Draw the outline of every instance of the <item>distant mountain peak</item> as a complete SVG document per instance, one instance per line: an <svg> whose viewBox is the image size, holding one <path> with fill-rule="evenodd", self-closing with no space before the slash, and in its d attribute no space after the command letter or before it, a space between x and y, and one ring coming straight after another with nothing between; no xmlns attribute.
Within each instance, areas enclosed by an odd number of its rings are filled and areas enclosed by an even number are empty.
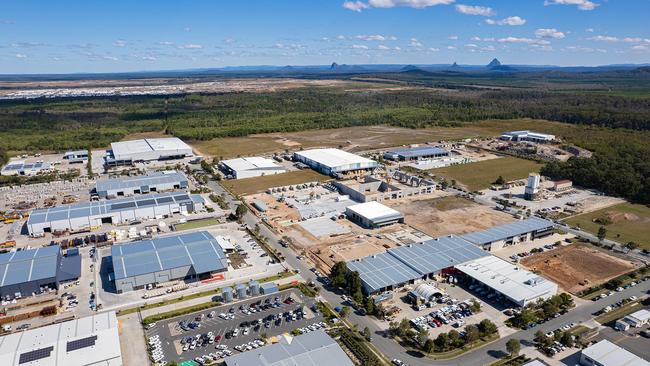
<svg viewBox="0 0 650 366"><path fill-rule="evenodd" d="M487 66L488 68L492 68L501 66L502 65L500 61L496 58L494 58Z"/></svg>
<svg viewBox="0 0 650 366"><path fill-rule="evenodd" d="M401 71L410 71L419 70L421 69L413 65L407 65L403 67L402 66Z"/></svg>
<svg viewBox="0 0 650 366"><path fill-rule="evenodd" d="M333 62L330 67L331 70L337 69L339 65L335 62Z"/></svg>
<svg viewBox="0 0 650 366"><path fill-rule="evenodd" d="M457 68L461 67L456 63L458 62L452 62L454 63L450 66L453 68Z"/></svg>

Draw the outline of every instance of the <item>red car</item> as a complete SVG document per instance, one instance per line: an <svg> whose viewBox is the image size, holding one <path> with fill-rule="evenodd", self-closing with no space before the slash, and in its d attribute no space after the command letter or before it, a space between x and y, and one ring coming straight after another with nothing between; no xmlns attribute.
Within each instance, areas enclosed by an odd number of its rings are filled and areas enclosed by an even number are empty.
<svg viewBox="0 0 650 366"><path fill-rule="evenodd" d="M218 334L215 338L215 343L219 343L221 339L221 336L219 335Z"/></svg>

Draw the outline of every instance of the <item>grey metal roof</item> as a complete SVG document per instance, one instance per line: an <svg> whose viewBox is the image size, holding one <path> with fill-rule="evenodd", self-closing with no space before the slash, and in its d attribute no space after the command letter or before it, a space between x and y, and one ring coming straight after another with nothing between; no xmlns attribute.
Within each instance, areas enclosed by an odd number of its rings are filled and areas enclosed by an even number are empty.
<svg viewBox="0 0 650 366"><path fill-rule="evenodd" d="M298 365L303 366L352 366L354 365L337 343L322 330L319 330L294 337L281 338L280 342L228 357L224 360L227 366L294 366Z"/></svg>
<svg viewBox="0 0 650 366"><path fill-rule="evenodd" d="M102 215L121 211L166 204L174 202L181 204L188 204L194 202L194 197L184 192L177 192L175 193L166 193L150 194L107 201L96 201L62 205L50 208L33 210L27 222L28 225L60 220L98 215ZM198 196L201 202L204 200Z"/></svg>
<svg viewBox="0 0 650 366"><path fill-rule="evenodd" d="M44 279L53 278L57 276L57 269L60 250L60 246L49 246L40 248L19 251L8 253L0 254L0 287Z"/></svg>
<svg viewBox="0 0 650 366"><path fill-rule="evenodd" d="M350 271L358 271L365 288L369 292L374 292L383 288L403 283L420 278L420 274L399 260L388 252L384 252L373 256L363 258L359 260L347 262L347 266Z"/></svg>
<svg viewBox="0 0 650 366"><path fill-rule="evenodd" d="M466 234L461 237L475 244L479 245L486 244L531 232L539 231L553 227L553 223L547 220L533 216L527 219L507 224L497 226L481 231Z"/></svg>
<svg viewBox="0 0 650 366"><path fill-rule="evenodd" d="M227 263L226 256L214 237L206 231L201 231L135 242L113 246L111 250L115 279L121 279L129 277L187 266L191 266L197 274L226 269Z"/></svg>
<svg viewBox="0 0 650 366"><path fill-rule="evenodd" d="M447 236L408 245L391 249L387 252L420 274L420 277L428 274L437 272L443 269L483 257L490 255L487 252L473 244L459 237Z"/></svg>
<svg viewBox="0 0 650 366"><path fill-rule="evenodd" d="M1 171L27 171L32 170L37 171L51 169L51 164L46 162L26 163L22 161L10 163L3 167Z"/></svg>
<svg viewBox="0 0 650 366"><path fill-rule="evenodd" d="M97 181L96 186L96 192L133 188L139 188L143 186L154 186L160 184L167 184L181 182L187 182L187 178L183 173L175 171L170 171L166 172L156 172L141 176L112 179L106 179Z"/></svg>
<svg viewBox="0 0 650 366"><path fill-rule="evenodd" d="M443 148L437 147L416 147L414 148L402 149L396 150L392 150L387 153L391 154L395 154L406 158L413 157L448 154L449 152Z"/></svg>

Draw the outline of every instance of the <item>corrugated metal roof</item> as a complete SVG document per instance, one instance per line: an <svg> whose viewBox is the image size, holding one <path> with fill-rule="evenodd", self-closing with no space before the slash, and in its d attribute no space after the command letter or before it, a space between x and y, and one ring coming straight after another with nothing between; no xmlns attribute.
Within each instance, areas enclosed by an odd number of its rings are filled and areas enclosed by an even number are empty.
<svg viewBox="0 0 650 366"><path fill-rule="evenodd" d="M165 171L161 172L156 172L140 176L112 179L106 179L97 181L96 186L96 192L122 189L135 188L139 188L143 186L154 186L158 184L168 184L180 182L187 182L187 178L183 173L175 171Z"/></svg>
<svg viewBox="0 0 650 366"><path fill-rule="evenodd" d="M463 238L475 244L479 245L486 244L510 238L516 236L531 232L539 231L553 227L553 223L547 220L533 216L527 219L507 224L496 226L485 230L462 235Z"/></svg>
<svg viewBox="0 0 650 366"><path fill-rule="evenodd" d="M353 164L366 164L375 167L378 165L375 161L338 149L328 148L326 149L314 149L295 152L294 154L316 162L324 166L332 168Z"/></svg>
<svg viewBox="0 0 650 366"><path fill-rule="evenodd" d="M438 147L432 147L426 146L424 147L418 147L388 151L387 153L401 156L406 158L415 157L435 155L442 155L450 153L445 149Z"/></svg>
<svg viewBox="0 0 650 366"><path fill-rule="evenodd" d="M420 278L420 274L387 252L356 260L347 262L347 266L350 271L358 271L365 288L369 292L374 292L383 288L403 283Z"/></svg>
<svg viewBox="0 0 650 366"><path fill-rule="evenodd" d="M295 337L287 336L282 336L280 342L242 353L226 358L225 362L227 366L323 366L327 365L346 366L352 366L354 365L337 343L322 330L312 332Z"/></svg>
<svg viewBox="0 0 650 366"><path fill-rule="evenodd" d="M32 281L56 277L57 273L58 260L61 248L57 245L8 253L0 254L0 287Z"/></svg>
<svg viewBox="0 0 650 366"><path fill-rule="evenodd" d="M582 349L582 354L597 362L603 366L649 366L650 362L647 361L607 340L601 340L601 341L583 350Z"/></svg>
<svg viewBox="0 0 650 366"><path fill-rule="evenodd" d="M234 171L261 170L270 169L283 169L283 167L275 163L273 160L261 157L248 157L244 158L238 158L226 160L223 160L219 163L223 164Z"/></svg>
<svg viewBox="0 0 650 366"><path fill-rule="evenodd" d="M177 152L191 154L192 148L180 139L175 137L169 138L153 138L115 142L111 143L111 149L116 160L126 160L136 158L138 154L148 153L156 151L164 155Z"/></svg>
<svg viewBox="0 0 650 366"><path fill-rule="evenodd" d="M191 196L184 192L176 192L174 193L164 193L150 194L107 201L101 201L85 202L62 205L50 208L33 210L29 217L27 224L35 224L48 222L96 215L105 214L138 208L167 204L174 202L181 204L188 204L194 201L195 195L202 203L203 199L196 194Z"/></svg>
<svg viewBox="0 0 650 366"><path fill-rule="evenodd" d="M111 250L115 279L119 279L171 269L187 266L192 266L197 274L222 270L226 268L227 264L226 256L214 237L206 231L201 231L158 238L152 240L140 241L113 246Z"/></svg>
<svg viewBox="0 0 650 366"><path fill-rule="evenodd" d="M396 219L404 217L400 212L378 202L374 201L369 201L371 202L367 202L348 206L347 209L352 211L358 215L367 219L376 221L382 219Z"/></svg>

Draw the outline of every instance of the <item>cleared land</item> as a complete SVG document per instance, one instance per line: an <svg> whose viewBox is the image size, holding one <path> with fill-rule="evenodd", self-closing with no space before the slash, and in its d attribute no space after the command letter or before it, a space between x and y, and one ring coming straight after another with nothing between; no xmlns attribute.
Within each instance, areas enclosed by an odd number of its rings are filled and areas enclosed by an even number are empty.
<svg viewBox="0 0 650 366"><path fill-rule="evenodd" d="M572 293L576 293L588 287L596 285L630 271L635 268L635 264L613 256L593 247L581 244L574 244L524 258L520 264L558 283L563 289Z"/></svg>
<svg viewBox="0 0 650 366"><path fill-rule="evenodd" d="M512 216L475 203L466 199L453 196L447 196L438 198L401 202L394 202L388 201L383 203L403 213L405 217L405 223L433 237L442 236L450 234L460 234L482 230L498 225L513 222Z"/></svg>
<svg viewBox="0 0 650 366"><path fill-rule="evenodd" d="M240 195L247 195L262 192L269 188L303 183L317 181L326 181L332 178L310 170L306 169L304 170L294 171L285 173L244 179L222 181L222 185L235 194Z"/></svg>
<svg viewBox="0 0 650 366"><path fill-rule="evenodd" d="M525 178L532 172L539 172L543 164L528 160L512 157L505 157L503 158L487 160L478 162L435 169L430 170L431 173L438 176L442 176L449 180L455 180L464 185L471 191L476 191L488 188L500 175L507 181Z"/></svg>
<svg viewBox="0 0 650 366"><path fill-rule="evenodd" d="M650 250L650 208L643 205L627 203L623 203L584 214L578 215L565 220L570 226L578 226L583 230L596 234L602 225L607 229L607 238L611 239L624 244L628 242L632 241L638 244L643 248Z"/></svg>
<svg viewBox="0 0 650 366"><path fill-rule="evenodd" d="M204 227L216 225L220 224L219 220L214 218L208 218L206 219L194 220L184 223L176 224L175 227L176 231L180 231L187 230L196 229Z"/></svg>

